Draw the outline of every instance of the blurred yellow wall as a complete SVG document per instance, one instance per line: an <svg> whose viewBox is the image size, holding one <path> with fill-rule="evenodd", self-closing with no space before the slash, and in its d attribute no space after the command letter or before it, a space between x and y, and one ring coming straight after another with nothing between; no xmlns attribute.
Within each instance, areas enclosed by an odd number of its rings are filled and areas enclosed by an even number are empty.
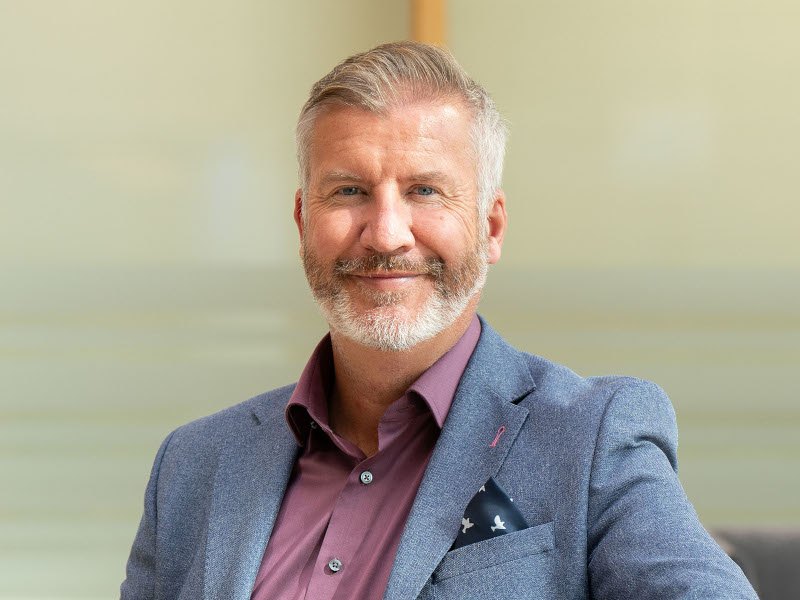
<svg viewBox="0 0 800 600"><path fill-rule="evenodd" d="M46 1L0 3L0 68L3 90L0 117L3 198L9 207L0 223L2 262L145 264L194 261L285 262L294 258L294 234L283 204L295 185L291 127L308 84L340 57L378 41L406 36L408 17L406 3L400 1L329 3L198 2ZM540 266L712 266L797 267L800 263L798 146L800 142L800 43L796 34L800 12L797 2L708 1L567 3L498 1L487 16L488 4L479 0L450 0L450 47L473 75L486 84L513 125L506 185L515 222L506 257L510 263Z"/></svg>
<svg viewBox="0 0 800 600"><path fill-rule="evenodd" d="M470 73L490 89L512 125L506 184L512 216L525 225L513 229L506 257L512 262L547 267L574 266L755 267L800 267L800 76L800 4L789 0L675 0L668 2L606 0L602 2L502 1L492 4L491 16L482 0L450 0L450 45Z"/></svg>
<svg viewBox="0 0 800 600"><path fill-rule="evenodd" d="M296 185L293 132L295 118L311 84L342 57L382 41L405 37L409 18L405 2L364 0L283 2L183 0L132 0L4 1L0 3L0 146L3 217L0 221L0 262L8 264L153 264L197 262L284 263L296 256L290 204Z"/></svg>
<svg viewBox="0 0 800 600"><path fill-rule="evenodd" d="M347 54L408 35L409 5L399 0L305 0L301 2L138 0L0 0L0 508L0 598L103 598L115 595L137 523L149 466L160 440L177 425L296 378L324 327L304 287L291 213L295 179L293 124L310 84ZM449 0L448 43L467 70L490 90L512 126L506 181L511 227L501 264L492 271L481 310L507 338L523 349L564 362L584 374L623 372L655 379L667 389L675 403L681 430L681 477L705 524L800 524L800 456L800 249L798 196L800 143L800 5L786 1L707 0L570 2Z"/></svg>

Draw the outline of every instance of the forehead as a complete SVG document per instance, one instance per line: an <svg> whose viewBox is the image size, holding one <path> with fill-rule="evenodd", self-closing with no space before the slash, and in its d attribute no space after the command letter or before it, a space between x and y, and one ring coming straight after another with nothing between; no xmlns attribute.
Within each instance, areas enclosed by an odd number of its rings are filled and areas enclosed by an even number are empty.
<svg viewBox="0 0 800 600"><path fill-rule="evenodd" d="M347 163L366 168L378 168L382 171L411 166L418 169L426 165L430 168L467 168L473 170L473 148L471 136L472 117L470 111L458 100L443 99L438 101L410 102L378 113L355 107L336 105L327 107L316 117L310 137L309 164L312 175L333 168L347 168Z"/></svg>

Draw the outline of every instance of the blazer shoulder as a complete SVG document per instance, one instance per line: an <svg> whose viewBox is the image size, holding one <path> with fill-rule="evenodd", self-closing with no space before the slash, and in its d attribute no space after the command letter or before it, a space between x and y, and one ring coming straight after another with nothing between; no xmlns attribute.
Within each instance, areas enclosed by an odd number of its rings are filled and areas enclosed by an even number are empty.
<svg viewBox="0 0 800 600"><path fill-rule="evenodd" d="M226 440L236 436L254 424L276 419L283 419L283 412L296 384L292 383L263 393L212 414L199 418L182 425L170 434L169 449L182 448L195 452L207 448L217 449Z"/></svg>
<svg viewBox="0 0 800 600"><path fill-rule="evenodd" d="M534 391L528 399L528 407L539 408L550 407L561 411L572 412L585 418L591 415L601 419L613 401L631 404L631 408L658 407L660 411L673 414L671 404L665 392L660 386L648 380L624 375L582 376L565 366L536 355L525 354L536 386Z"/></svg>
<svg viewBox="0 0 800 600"><path fill-rule="evenodd" d="M489 383L492 387L505 391L507 396L517 398L521 404L534 411L550 409L560 412L562 417L572 413L586 417L591 414L599 418L604 412L608 404L618 395L622 398L638 398L641 404L669 405L669 400L663 390L654 383L634 377L615 375L584 377L567 367L540 356L520 351L509 344L481 318L483 330L477 350L473 356L471 372L476 373L474 378ZM517 388L527 391L522 397L515 396L508 379L518 383Z"/></svg>

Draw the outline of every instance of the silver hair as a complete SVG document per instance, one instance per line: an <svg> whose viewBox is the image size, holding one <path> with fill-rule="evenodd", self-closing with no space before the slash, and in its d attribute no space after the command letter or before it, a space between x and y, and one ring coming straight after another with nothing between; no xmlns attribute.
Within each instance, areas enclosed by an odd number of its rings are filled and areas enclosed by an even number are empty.
<svg viewBox="0 0 800 600"><path fill-rule="evenodd" d="M470 78L451 53L438 47L410 41L381 44L366 52L354 55L344 60L313 86L300 114L296 130L297 157L301 182L305 197L309 176L309 153L314 123L321 112L336 106L349 106L384 115L391 109L411 102L428 101L442 101L454 98L460 100L472 113L471 137L475 159L479 215L485 216L501 184L507 134L507 127L488 92L479 84Z"/></svg>

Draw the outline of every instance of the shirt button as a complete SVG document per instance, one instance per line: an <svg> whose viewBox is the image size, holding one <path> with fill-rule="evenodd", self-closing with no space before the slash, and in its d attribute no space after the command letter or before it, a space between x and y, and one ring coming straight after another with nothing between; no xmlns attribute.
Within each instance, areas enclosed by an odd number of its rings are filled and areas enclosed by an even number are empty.
<svg viewBox="0 0 800 600"><path fill-rule="evenodd" d="M311 420L309 424L311 429L317 429L318 426L316 422L312 420Z"/></svg>
<svg viewBox="0 0 800 600"><path fill-rule="evenodd" d="M334 573L336 573L341 570L342 566L343 566L342 562L338 559L337 558L333 558L328 562L328 566L330 570Z"/></svg>
<svg viewBox="0 0 800 600"><path fill-rule="evenodd" d="M373 480L373 474L368 470L364 470L360 475L360 480L362 484L366 485L370 484Z"/></svg>

